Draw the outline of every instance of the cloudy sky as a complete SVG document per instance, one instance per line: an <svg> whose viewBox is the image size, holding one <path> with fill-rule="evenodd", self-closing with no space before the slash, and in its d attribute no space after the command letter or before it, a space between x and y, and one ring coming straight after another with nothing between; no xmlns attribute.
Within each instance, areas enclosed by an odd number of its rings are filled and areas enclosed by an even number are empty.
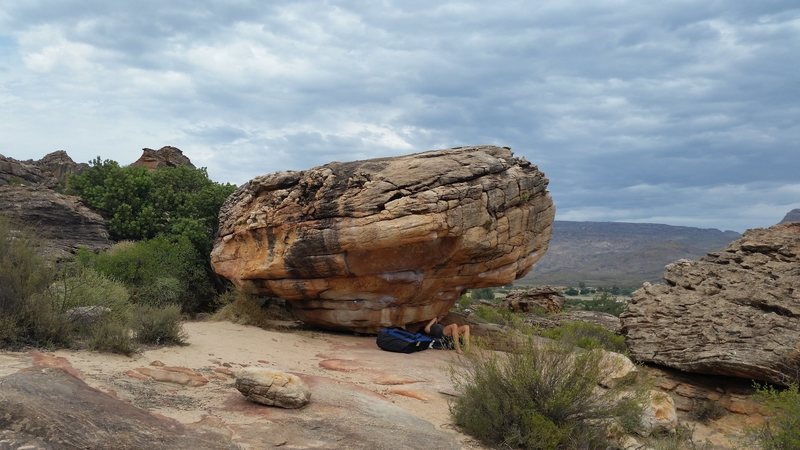
<svg viewBox="0 0 800 450"><path fill-rule="evenodd" d="M652 222L738 230L774 224L790 209L800 207L800 8L796 0L686 1L645 2L632 0L554 1L246 1L72 1L0 0L0 154L20 159L36 158L63 148L78 162L99 156L128 164L138 158L142 147L177 146L216 180L241 183L256 175L281 170L308 168L319 164L483 143L504 145L538 165L548 175L559 219Z"/></svg>

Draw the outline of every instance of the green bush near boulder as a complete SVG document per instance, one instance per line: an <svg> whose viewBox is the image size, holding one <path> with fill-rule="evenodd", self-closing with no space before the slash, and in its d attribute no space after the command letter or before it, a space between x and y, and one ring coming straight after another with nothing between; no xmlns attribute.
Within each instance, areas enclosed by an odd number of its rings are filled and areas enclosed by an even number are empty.
<svg viewBox="0 0 800 450"><path fill-rule="evenodd" d="M792 384L786 389L779 389L769 386L758 386L757 396L765 405L770 415L763 426L752 431L751 435L756 445L761 449L768 450L800 449L800 390L797 384Z"/></svg>
<svg viewBox="0 0 800 450"><path fill-rule="evenodd" d="M588 349L604 349L610 351L621 353L627 353L627 348L624 337L611 332L599 325L586 322L574 321L576 322L567 322L555 328L540 331L539 334L544 337L559 341L566 345Z"/></svg>
<svg viewBox="0 0 800 450"><path fill-rule="evenodd" d="M452 366L453 380L459 395L450 407L455 423L467 433L492 446L532 449L550 449L571 448L605 449L609 445L605 428L612 421L624 427L637 425L642 411L640 395L621 395L622 385L606 391L597 390L597 386L602 376L600 365L601 351L572 352L572 348L556 343L548 345L536 343L530 338L521 341L508 353L491 352L478 349L467 354L463 366Z"/></svg>
<svg viewBox="0 0 800 450"><path fill-rule="evenodd" d="M134 319L133 327L135 336L137 341L144 344L165 345L181 345L186 343L186 335L182 328L181 319L181 311L179 305L169 305L160 307L156 307L147 305L142 305L137 310Z"/></svg>

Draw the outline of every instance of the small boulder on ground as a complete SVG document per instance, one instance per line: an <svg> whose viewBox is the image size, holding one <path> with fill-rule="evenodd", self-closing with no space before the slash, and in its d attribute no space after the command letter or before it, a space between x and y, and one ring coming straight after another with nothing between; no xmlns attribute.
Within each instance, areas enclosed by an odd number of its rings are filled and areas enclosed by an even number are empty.
<svg viewBox="0 0 800 450"><path fill-rule="evenodd" d="M300 408L309 402L311 393L307 385L298 376L271 369L258 367L245 367L236 373L235 387L248 399L253 402L269 406L276 406L284 408Z"/></svg>

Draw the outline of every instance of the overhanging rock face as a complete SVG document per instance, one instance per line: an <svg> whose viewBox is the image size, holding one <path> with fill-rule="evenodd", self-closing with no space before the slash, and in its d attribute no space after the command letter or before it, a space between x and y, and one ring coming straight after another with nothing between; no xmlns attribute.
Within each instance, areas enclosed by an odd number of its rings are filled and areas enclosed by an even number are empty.
<svg viewBox="0 0 800 450"><path fill-rule="evenodd" d="M508 148L480 146L426 152L399 157L330 164L300 172L282 172L254 178L231 195L220 210L220 230L210 259L216 272L241 287L288 300L300 319L323 327L364 331L426 320L448 311L464 289L504 285L526 274L547 249L555 211L544 174L524 159L516 158Z"/></svg>

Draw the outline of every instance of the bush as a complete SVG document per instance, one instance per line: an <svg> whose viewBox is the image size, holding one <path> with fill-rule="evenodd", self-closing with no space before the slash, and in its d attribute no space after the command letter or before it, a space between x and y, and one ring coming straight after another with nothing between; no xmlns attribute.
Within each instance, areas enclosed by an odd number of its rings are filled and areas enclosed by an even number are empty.
<svg viewBox="0 0 800 450"><path fill-rule="evenodd" d="M78 266L64 271L49 287L47 293L58 312L65 312L73 308L84 306L100 306L108 308L111 312L110 317L119 323L126 324L130 321L131 309L130 296L126 287L121 283L111 279L91 269L82 268Z"/></svg>
<svg viewBox="0 0 800 450"><path fill-rule="evenodd" d="M494 292L492 288L479 288L470 290L470 295L472 299L477 300L483 299L484 300L494 300L495 296Z"/></svg>
<svg viewBox="0 0 800 450"><path fill-rule="evenodd" d="M562 342L566 345L588 349L604 349L610 351L621 353L627 353L627 348L624 337L616 334L599 325L586 322L574 321L576 322L567 322L555 328L543 330L539 333L541 336Z"/></svg>
<svg viewBox="0 0 800 450"><path fill-rule="evenodd" d="M136 336L136 340L144 344L167 345L181 345L186 343L186 335L181 324L181 308L177 305L170 305L159 307L143 305L137 309L133 324L134 332Z"/></svg>
<svg viewBox="0 0 800 450"><path fill-rule="evenodd" d="M125 324L115 320L106 320L94 326L90 333L90 337L87 345L90 349L128 355L132 354L136 351L136 347L131 337L130 327Z"/></svg>
<svg viewBox="0 0 800 450"><path fill-rule="evenodd" d="M459 395L450 407L454 420L466 432L487 444L505 447L533 449L582 448L604 449L608 446L606 430L609 423L632 426L638 424L634 419L642 414L641 394L621 395L622 385L605 391L596 388L603 375L600 366L601 351L573 352L571 348L558 344L538 344L529 337L516 345L512 352L507 354L478 350L467 353L464 368L454 367L452 371L454 384Z"/></svg>
<svg viewBox="0 0 800 450"><path fill-rule="evenodd" d="M138 242L120 242L105 252L97 254L86 251L79 252L78 259L83 266L90 267L107 276L125 283L129 287L133 303L155 306L179 302L184 312L193 312L208 306L213 290L204 267L191 243L183 238L172 239L163 236L152 239Z"/></svg>
<svg viewBox="0 0 800 450"><path fill-rule="evenodd" d="M756 445L765 450L773 450L796 449L800 448L800 391L797 384L793 384L783 391L770 386L757 386L757 396L765 405L770 415L763 426L752 431L751 435Z"/></svg>
<svg viewBox="0 0 800 450"><path fill-rule="evenodd" d="M44 294L52 279L52 270L44 260L36 254L35 238L32 234L13 225L8 219L0 216L0 344L15 345L31 345L50 346L68 342L67 324L63 316L57 312Z"/></svg>
<svg viewBox="0 0 800 450"><path fill-rule="evenodd" d="M564 295L571 296L576 296L580 294L580 291L577 289L573 287L570 287L564 291Z"/></svg>
<svg viewBox="0 0 800 450"><path fill-rule="evenodd" d="M485 305L478 304L475 308L474 312L477 317L487 322L502 325L507 325L518 322L521 322L521 317L508 309L503 309Z"/></svg>
<svg viewBox="0 0 800 450"><path fill-rule="evenodd" d="M217 302L223 306L212 316L211 320L224 321L229 321L237 324L255 326L267 329L274 328L274 321L293 319L288 311L278 306L270 304L270 298L256 296L238 289L234 289L219 296Z"/></svg>

